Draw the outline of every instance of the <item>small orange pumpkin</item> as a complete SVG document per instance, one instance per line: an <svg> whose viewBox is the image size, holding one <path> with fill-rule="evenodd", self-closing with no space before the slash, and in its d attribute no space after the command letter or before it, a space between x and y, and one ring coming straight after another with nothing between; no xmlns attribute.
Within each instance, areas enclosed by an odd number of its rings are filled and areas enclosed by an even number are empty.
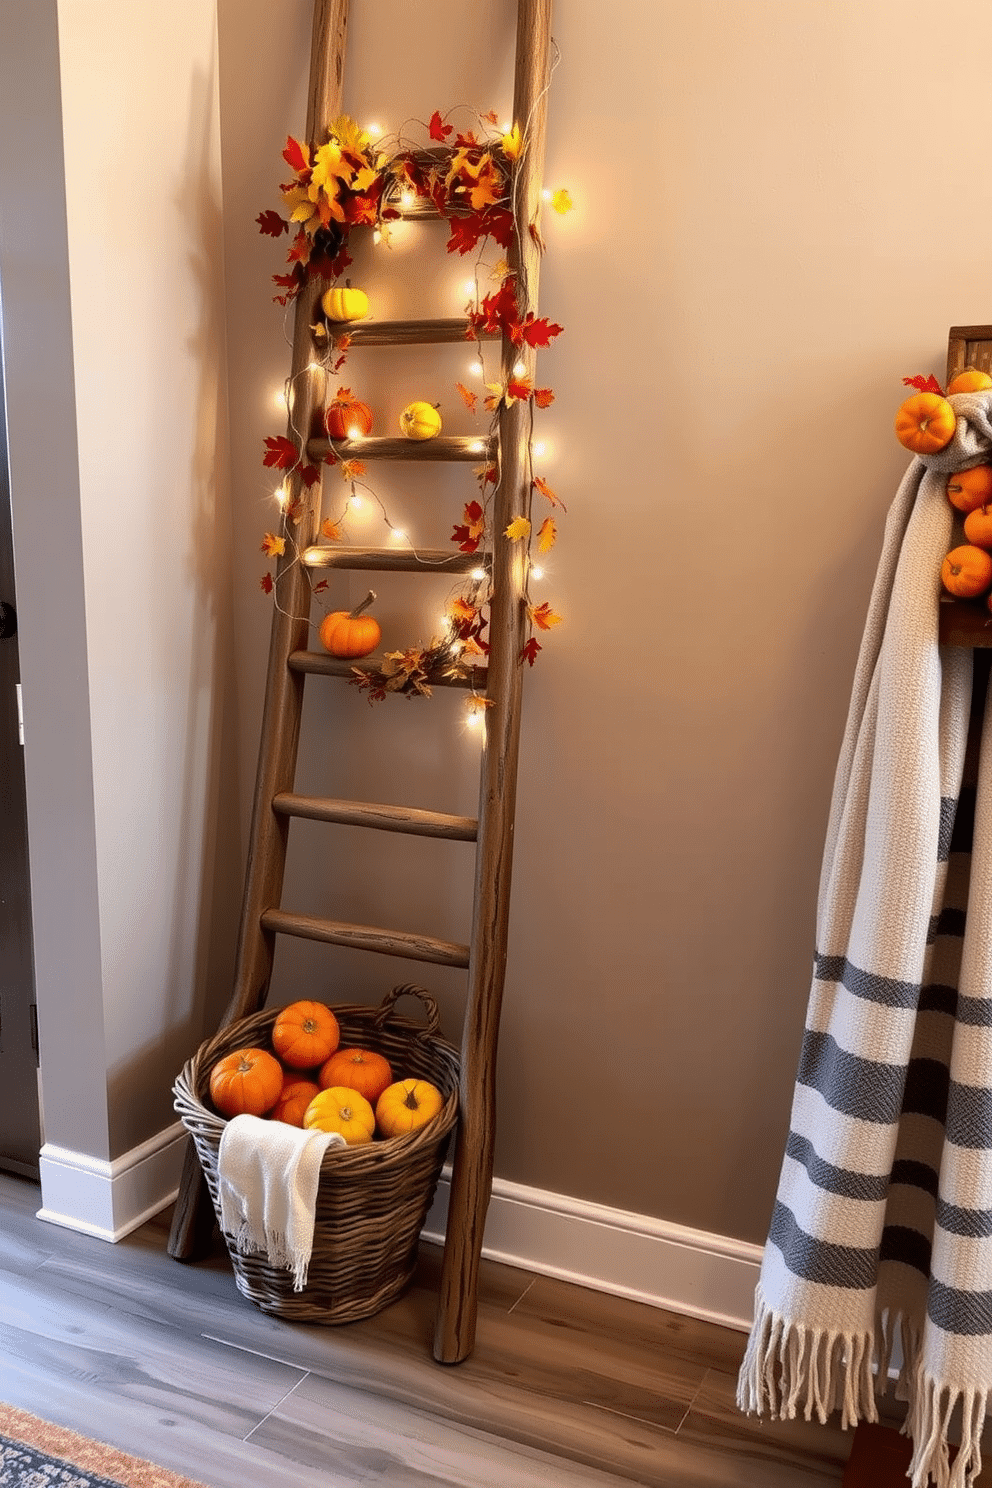
<svg viewBox="0 0 992 1488"><path fill-rule="evenodd" d="M913 452L921 454L933 453L945 447L953 436L956 425L956 417L953 407L942 395L931 392L919 392L904 401L897 412L895 420L895 432L900 443Z"/></svg>
<svg viewBox="0 0 992 1488"><path fill-rule="evenodd" d="M215 1063L211 1071L209 1083L210 1098L219 1113L227 1117L243 1114L262 1116L272 1109L279 1098L283 1083L283 1071L277 1059L268 1051L254 1047L246 1047L223 1057Z"/></svg>
<svg viewBox="0 0 992 1488"><path fill-rule="evenodd" d="M319 1093L320 1087L316 1082L287 1075L279 1098L271 1113L271 1119L276 1120L302 1128L306 1110L315 1095Z"/></svg>
<svg viewBox="0 0 992 1488"><path fill-rule="evenodd" d="M363 613L377 596L371 590L365 600L351 611L332 612L324 617L319 630L320 639L326 650L336 657L357 658L370 654L377 646L381 637L381 628L375 617Z"/></svg>
<svg viewBox="0 0 992 1488"><path fill-rule="evenodd" d="M315 1001L301 1000L282 1008L273 1025L271 1035L273 1048L285 1065L295 1069L312 1069L324 1063L338 1046L340 1035L338 1022L330 1007Z"/></svg>
<svg viewBox="0 0 992 1488"><path fill-rule="evenodd" d="M350 389L340 388L336 397L327 407L324 417L324 423L327 434L334 441L367 436L371 432L373 425L373 416L371 408L365 403L352 397Z"/></svg>
<svg viewBox="0 0 992 1488"><path fill-rule="evenodd" d="M951 504L960 511L967 513L984 505L992 499L992 465L979 465L947 476L946 493Z"/></svg>
<svg viewBox="0 0 992 1488"><path fill-rule="evenodd" d="M357 1090L373 1105L381 1094L393 1081L393 1073L388 1060L381 1054L372 1050L352 1047L338 1049L320 1069L317 1078L321 1087L343 1086Z"/></svg>
<svg viewBox="0 0 992 1488"><path fill-rule="evenodd" d="M964 520L964 534L969 544L985 549L992 549L992 505L986 505L976 508L967 514Z"/></svg>
<svg viewBox="0 0 992 1488"><path fill-rule="evenodd" d="M947 554L941 568L941 581L949 593L961 598L973 598L985 592L992 583L992 554L972 544L965 544L957 547Z"/></svg>
<svg viewBox="0 0 992 1488"><path fill-rule="evenodd" d="M982 391L992 389L992 376L985 372L972 368L965 368L962 372L956 375L951 381L947 389L948 395L967 392Z"/></svg>

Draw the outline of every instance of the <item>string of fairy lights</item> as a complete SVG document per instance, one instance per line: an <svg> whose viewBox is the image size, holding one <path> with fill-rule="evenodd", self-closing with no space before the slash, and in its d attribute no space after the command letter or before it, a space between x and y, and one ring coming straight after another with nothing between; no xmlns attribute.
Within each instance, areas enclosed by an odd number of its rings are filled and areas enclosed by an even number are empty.
<svg viewBox="0 0 992 1488"><path fill-rule="evenodd" d="M529 303L523 254L512 271L504 257L492 261L492 233L480 230L472 278L460 277L454 292L464 301L463 312L473 330L471 360L457 389L470 413L487 410L491 415L487 436L472 441L466 448L483 459L475 470L479 499L465 504L465 525L457 524L451 540L468 554L486 538L490 546L501 537L524 544L523 596L532 629L521 660L533 663L540 646L533 629L548 630L561 621L547 602L534 604L529 586L545 577L545 566L530 551L536 535L539 557L550 551L557 536L556 522L549 516L535 536L529 517L516 520L503 535L490 531L491 507L500 482L498 435L500 409L515 398L528 401L529 435L526 446L527 482L547 497L553 511L566 509L543 476L536 476L534 460L546 462L553 452L547 439L534 439L534 397L542 408L554 401L551 389L534 389L533 376L538 346L546 346L561 329L529 312L521 325L518 311L505 306ZM429 697L432 682L457 676L468 682L464 724L483 733L488 700L475 684L485 677L485 631L492 578L484 553L450 591L440 621L440 633L427 644L387 653L384 662L355 664L352 678L376 700L395 690ZM346 453L328 431L329 452L324 463L339 465L349 492L337 514L323 518L327 487L321 470L306 465L309 431L294 424L295 378L290 374L275 400L285 410L296 447L273 494L280 513L281 537L267 532L261 548L271 557L290 553L290 561L313 571L322 561L296 545L287 474L301 465L307 486L318 484L320 534L330 543L346 541L345 523L380 521L391 544L404 547L418 557L419 568L447 567L448 560L419 547L407 524L396 523L378 491L370 484L361 454L366 434L362 427L345 425ZM428 128L434 141L455 133L456 160L462 157L465 177L471 185L472 173L492 172L494 131L507 160L500 160L506 194L481 196L511 217L511 231L519 236L533 226L522 221L516 185L518 165L529 146L528 132L475 115L483 130L481 139L472 131L457 133L449 121L456 109L443 117L435 113ZM395 246L398 236L416 223L418 192L398 174L380 187L374 222L366 216L361 225L372 226L372 245ZM329 388L340 374L348 353L348 322L328 325L322 348L318 339L312 360L294 376L305 379L322 372ZM385 150L381 128L374 123L362 129L349 120L334 121L342 130L352 144L376 143L375 169L381 173L386 162L394 172L396 160L417 160L416 149L405 140L406 124ZM503 335L495 340L482 336L487 317L489 332L511 331L522 352L503 380ZM317 171L309 166L309 152L296 144L303 166L286 151L284 155L297 169L297 181L308 184ZM304 220L288 259L298 261L312 246L302 233L312 233L312 223ZM303 283L295 264L295 275L273 276L278 284L291 286L282 301L288 308ZM563 215L573 204L567 192L544 190L541 196ZM273 213L261 214L262 230L274 236L290 227ZM494 346L500 362L499 377L487 366L487 349ZM297 208L291 222L310 210L296 187ZM277 588L268 574L261 583L279 605ZM326 581L309 578L313 595L326 588ZM514 280L510 297L499 295L506 280ZM486 295L482 275L498 287ZM348 229L340 238L347 263ZM374 174L370 167L359 179L369 184ZM289 203L292 184L282 188L284 200ZM312 186L306 196L318 200ZM504 234L496 247L509 243ZM356 161L354 150L345 161Z"/></svg>

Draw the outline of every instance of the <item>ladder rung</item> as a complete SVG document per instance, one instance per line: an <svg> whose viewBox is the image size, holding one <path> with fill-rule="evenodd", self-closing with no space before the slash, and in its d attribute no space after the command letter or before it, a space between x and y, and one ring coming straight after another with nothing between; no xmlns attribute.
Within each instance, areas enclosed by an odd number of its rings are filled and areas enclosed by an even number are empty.
<svg viewBox="0 0 992 1488"><path fill-rule="evenodd" d="M339 658L326 653L297 650L291 653L288 659L288 667L294 672L351 678L356 668L378 669L384 660L383 656L372 655L359 658ZM474 674L466 677L437 677L432 679L430 686L470 688L474 685L479 691L485 687L487 667L481 666L473 669Z"/></svg>
<svg viewBox="0 0 992 1488"><path fill-rule="evenodd" d="M309 797L286 791L277 793L272 801L272 808L279 814L338 824L362 826L382 830L455 840L476 841L478 824L475 818L414 808L327 798Z"/></svg>
<svg viewBox="0 0 992 1488"><path fill-rule="evenodd" d="M301 560L307 567L355 570L456 573L465 573L487 566L488 556L485 552L468 553L449 549L423 549L385 548L358 546L334 546L316 545L304 549Z"/></svg>
<svg viewBox="0 0 992 1488"><path fill-rule="evenodd" d="M439 436L423 440L412 440L402 437L390 438L373 436L356 440L343 440L334 442L334 453L343 459L358 458L411 461L461 461L474 462L490 460L495 457L497 446L496 437ZM309 440L306 449L307 457L314 462L320 462L331 450L331 441L323 436Z"/></svg>
<svg viewBox="0 0 992 1488"><path fill-rule="evenodd" d="M499 340L499 333L485 331L469 334L471 322L465 317L452 318L385 321L369 321L343 325L342 330L348 335L351 349L362 347L438 344L482 340Z"/></svg>
<svg viewBox="0 0 992 1488"><path fill-rule="evenodd" d="M424 935L345 923L273 909L262 912L260 919L263 930L369 951L437 964L467 968L469 963L469 946L450 942Z"/></svg>

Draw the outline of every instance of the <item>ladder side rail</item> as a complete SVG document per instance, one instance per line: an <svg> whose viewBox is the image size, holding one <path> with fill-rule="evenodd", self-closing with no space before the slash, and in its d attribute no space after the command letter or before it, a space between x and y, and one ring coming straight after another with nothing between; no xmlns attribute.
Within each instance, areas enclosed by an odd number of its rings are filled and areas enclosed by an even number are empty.
<svg viewBox="0 0 992 1488"><path fill-rule="evenodd" d="M460 1115L456 1138L433 1356L441 1363L458 1363L471 1352L475 1339L479 1262L492 1181L495 1135L495 1068L506 959L522 685L522 651L526 638L526 554L501 536L510 520L530 514L530 404L516 401L500 414L500 479L493 505L493 561L486 744L481 767L478 846L468 991L463 1028L460 1085ZM518 0L513 119L529 141L515 177L515 213L518 228L509 265L517 271L522 313L537 309L540 253L528 227L539 222L546 129L546 94L549 75L551 0ZM520 357L520 349L504 338L501 358L504 382ZM533 374L535 353L528 347L527 372Z"/></svg>
<svg viewBox="0 0 992 1488"><path fill-rule="evenodd" d="M310 583L302 564L289 551L281 557L277 572L259 756L260 766L253 803L244 895L236 956L234 989L220 1027L257 1010L264 998L272 968L275 937L261 926L261 912L279 897L285 864L289 820L271 811L271 798L281 786L291 787L296 763L305 674L289 670L289 654L305 648L309 624ZM315 0L308 90L307 137L311 142L340 111L349 0ZM320 287L316 280L304 286L295 303L289 431L300 430L301 453L315 409L325 392L323 371L306 372L314 360L310 328ZM191 1137L187 1137L184 1165L167 1248L173 1259L191 1260L208 1246L214 1223L212 1204ZM315 541L320 516L319 481L311 494L296 472L286 482L288 497L305 503L297 538L302 548Z"/></svg>

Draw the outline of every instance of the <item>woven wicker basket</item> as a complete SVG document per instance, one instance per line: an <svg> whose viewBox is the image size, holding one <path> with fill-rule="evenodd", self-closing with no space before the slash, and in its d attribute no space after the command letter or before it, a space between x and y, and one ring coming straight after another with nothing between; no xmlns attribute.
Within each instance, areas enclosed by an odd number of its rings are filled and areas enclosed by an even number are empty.
<svg viewBox="0 0 992 1488"><path fill-rule="evenodd" d="M227 1243L239 1290L263 1311L292 1321L333 1324L350 1322L373 1315L397 1297L409 1283L416 1262L418 1239L433 1197L457 1113L459 1054L440 1034L437 1004L423 989L406 985L395 988L378 1007L334 1006L343 1045L360 1045L385 1054L398 1078L422 1078L436 1085L446 1100L441 1112L427 1125L406 1135L361 1146L329 1149L322 1164L315 1215L314 1239L306 1287L294 1293L291 1271L271 1265L264 1254L243 1256ZM210 1070L217 1059L244 1046L271 1047L270 1032L280 1008L270 1008L229 1025L201 1046L174 1083L175 1107L193 1139L219 1220L218 1152L225 1121L207 1105ZM429 1020L421 1026L393 1012L395 1001L407 993L420 998Z"/></svg>

